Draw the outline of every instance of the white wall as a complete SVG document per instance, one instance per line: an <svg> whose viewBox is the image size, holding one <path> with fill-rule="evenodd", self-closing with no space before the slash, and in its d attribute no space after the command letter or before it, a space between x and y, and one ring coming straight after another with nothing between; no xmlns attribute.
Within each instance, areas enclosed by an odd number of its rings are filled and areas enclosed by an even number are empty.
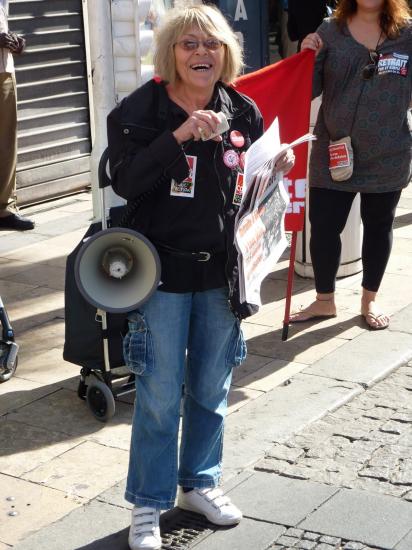
<svg viewBox="0 0 412 550"><path fill-rule="evenodd" d="M112 0L112 25L115 83L116 100L119 101L139 86L153 77L152 55L153 31L152 27L159 19L164 12L163 0Z"/></svg>

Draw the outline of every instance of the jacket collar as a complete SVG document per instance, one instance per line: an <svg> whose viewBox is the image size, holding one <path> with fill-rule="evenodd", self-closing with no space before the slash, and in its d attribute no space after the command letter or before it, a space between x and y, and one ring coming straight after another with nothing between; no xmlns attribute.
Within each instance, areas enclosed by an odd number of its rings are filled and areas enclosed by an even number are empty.
<svg viewBox="0 0 412 550"><path fill-rule="evenodd" d="M234 88L225 85L220 81L216 83L212 98L206 107L206 109L210 109L216 112L222 111L228 119L233 119L244 114L248 110L252 107L252 103L250 99L236 91ZM163 88L160 96L164 99L168 97L165 82L158 83Z"/></svg>
<svg viewBox="0 0 412 550"><path fill-rule="evenodd" d="M245 96L244 96L231 87L225 86L221 81L216 84L214 96L216 96L214 107L215 112L222 111L228 119L233 119L242 115L252 107L252 102Z"/></svg>

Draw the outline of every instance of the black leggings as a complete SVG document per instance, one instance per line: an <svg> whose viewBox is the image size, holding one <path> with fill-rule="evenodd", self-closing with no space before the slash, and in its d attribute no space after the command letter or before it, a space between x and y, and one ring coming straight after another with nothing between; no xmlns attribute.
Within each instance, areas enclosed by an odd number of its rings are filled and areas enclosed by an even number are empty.
<svg viewBox="0 0 412 550"><path fill-rule="evenodd" d="M340 234L344 228L356 193L311 187L309 195L309 216L311 227L310 249L315 279L316 291L320 293L334 293L336 275L339 267L341 251L341 243ZM392 228L395 215L396 207L400 199L401 191L380 193L360 193L361 201L361 216L364 230L363 234L362 253L363 272L362 287L367 290L375 292L379 289L392 248L393 232Z"/></svg>

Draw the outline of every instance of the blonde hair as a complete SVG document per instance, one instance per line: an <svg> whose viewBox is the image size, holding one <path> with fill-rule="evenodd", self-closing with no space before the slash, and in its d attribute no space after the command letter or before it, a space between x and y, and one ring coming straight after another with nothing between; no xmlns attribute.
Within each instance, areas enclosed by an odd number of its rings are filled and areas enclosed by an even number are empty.
<svg viewBox="0 0 412 550"><path fill-rule="evenodd" d="M190 29L194 27L208 35L218 39L224 43L225 53L222 72L220 79L226 84L231 84L240 73L244 65L243 60L243 52L236 35L221 12L212 5L194 5L189 7L171 9L166 16L156 33L155 40L154 63L156 75L173 85L178 78L175 63L174 46L179 38Z"/></svg>
<svg viewBox="0 0 412 550"><path fill-rule="evenodd" d="M411 11L406 0L385 0L380 17L380 24L381 28L388 38L393 39L399 36L400 31L410 23ZM345 24L350 17L356 13L357 9L357 4L356 0L340 0L334 12L334 16L341 27Z"/></svg>

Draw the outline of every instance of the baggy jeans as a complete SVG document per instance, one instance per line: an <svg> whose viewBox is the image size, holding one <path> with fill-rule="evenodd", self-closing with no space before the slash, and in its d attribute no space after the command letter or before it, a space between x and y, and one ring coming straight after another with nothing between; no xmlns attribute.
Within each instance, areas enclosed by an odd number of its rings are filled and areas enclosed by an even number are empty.
<svg viewBox="0 0 412 550"><path fill-rule="evenodd" d="M129 330L124 340L124 353L126 364L136 376L136 393L131 442L130 459L125 499L136 505L165 509L173 508L177 485L200 488L216 486L220 481L223 440L223 427L233 366L241 365L246 355L246 347L239 323L228 307L228 289L222 288L192 293L171 293L158 291L138 310L129 314ZM182 390L184 384L182 432L178 466L178 439Z"/></svg>

